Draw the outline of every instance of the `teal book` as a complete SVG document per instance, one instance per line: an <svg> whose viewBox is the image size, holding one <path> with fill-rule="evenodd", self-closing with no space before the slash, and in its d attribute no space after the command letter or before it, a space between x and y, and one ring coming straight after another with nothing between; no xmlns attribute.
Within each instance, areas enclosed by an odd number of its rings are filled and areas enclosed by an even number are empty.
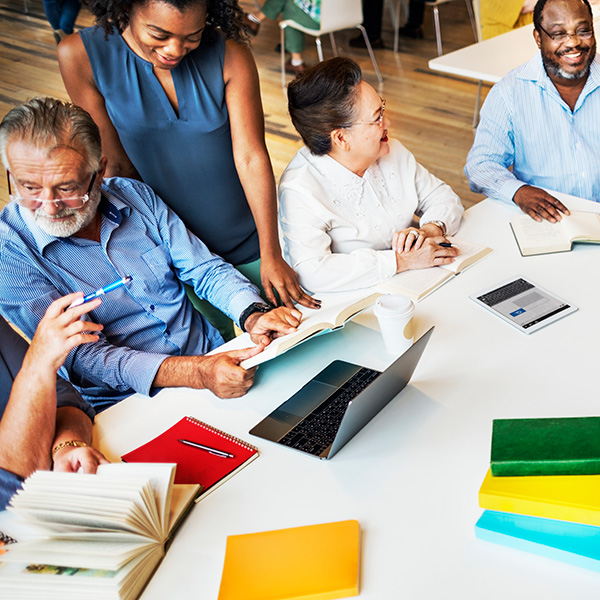
<svg viewBox="0 0 600 600"><path fill-rule="evenodd" d="M492 511L485 511L475 526L475 533L478 538L564 562L595 571L600 572L600 527L516 514Z"/></svg>
<svg viewBox="0 0 600 600"><path fill-rule="evenodd" d="M491 460L492 476L582 475L600 474L600 417L569 417L563 418L512 419L497 419L493 421Z"/></svg>

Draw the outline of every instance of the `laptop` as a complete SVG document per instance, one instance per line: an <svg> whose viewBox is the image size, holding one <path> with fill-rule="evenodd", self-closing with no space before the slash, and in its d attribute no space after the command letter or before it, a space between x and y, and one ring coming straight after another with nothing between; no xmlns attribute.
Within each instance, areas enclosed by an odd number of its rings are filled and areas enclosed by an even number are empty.
<svg viewBox="0 0 600 600"><path fill-rule="evenodd" d="M339 360L332 362L291 397L252 429L248 433L322 459L330 459L400 392L406 387L433 332L433 326L403 354L382 372Z"/></svg>

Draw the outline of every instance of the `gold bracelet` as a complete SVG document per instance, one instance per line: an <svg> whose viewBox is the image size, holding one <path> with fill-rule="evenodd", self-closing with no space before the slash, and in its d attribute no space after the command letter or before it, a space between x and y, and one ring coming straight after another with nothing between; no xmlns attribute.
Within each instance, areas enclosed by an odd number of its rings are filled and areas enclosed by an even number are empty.
<svg viewBox="0 0 600 600"><path fill-rule="evenodd" d="M75 440L70 440L59 443L52 450L52 455L51 453L52 460L54 463L55 456L60 450L66 447L86 447L89 445L83 441Z"/></svg>

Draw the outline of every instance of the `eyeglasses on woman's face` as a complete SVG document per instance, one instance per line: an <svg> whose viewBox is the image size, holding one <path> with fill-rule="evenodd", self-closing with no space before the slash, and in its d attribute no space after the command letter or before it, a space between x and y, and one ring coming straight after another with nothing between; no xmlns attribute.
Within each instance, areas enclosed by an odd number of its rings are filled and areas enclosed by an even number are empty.
<svg viewBox="0 0 600 600"><path fill-rule="evenodd" d="M386 99L381 99L382 104L379 112L379 116L375 120L371 121L355 121L351 126L358 125L375 125L381 127L383 124L384 116L386 108Z"/></svg>

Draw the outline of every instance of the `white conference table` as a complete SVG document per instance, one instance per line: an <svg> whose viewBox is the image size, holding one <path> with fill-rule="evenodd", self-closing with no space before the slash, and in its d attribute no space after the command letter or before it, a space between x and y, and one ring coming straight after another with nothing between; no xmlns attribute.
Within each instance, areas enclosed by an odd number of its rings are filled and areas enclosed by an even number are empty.
<svg viewBox="0 0 600 600"><path fill-rule="evenodd" d="M496 251L419 303L415 312L418 336L433 325L437 327L409 386L330 461L321 461L248 435L248 430L332 360L339 358L382 369L393 358L384 351L373 315L367 312L342 330L311 340L259 368L255 385L244 398L222 401L207 391L167 388L151 398L135 395L98 416L94 432L95 443L112 460L166 429L184 415L192 415L260 447L261 457L200 502L192 511L142 597L146 600L182 599L217 600L227 535L253 532L347 519L358 519L362 533L361 599L366 600L494 600L543 598L553 600L598 598L600 574L474 538L474 525L482 511L478 506L478 491L489 464L492 419L498 418L599 415L600 399L597 391L600 329L598 268L600 263L600 246L580 245L568 253L521 258L507 221L518 209L487 200L467 211L459 236L491 247ZM522 275L579 306L579 311L527 337L469 300L468 295L515 275ZM566 204L600 212L600 205L573 200ZM316 549L327 561L328 548Z"/></svg>
<svg viewBox="0 0 600 600"><path fill-rule="evenodd" d="M481 81L496 83L512 70L531 59L538 49L533 36L533 25L530 24L478 43L473 44L433 59L428 62L429 68L435 71ZM594 22L596 29L600 26L599 6L593 6L595 15Z"/></svg>

